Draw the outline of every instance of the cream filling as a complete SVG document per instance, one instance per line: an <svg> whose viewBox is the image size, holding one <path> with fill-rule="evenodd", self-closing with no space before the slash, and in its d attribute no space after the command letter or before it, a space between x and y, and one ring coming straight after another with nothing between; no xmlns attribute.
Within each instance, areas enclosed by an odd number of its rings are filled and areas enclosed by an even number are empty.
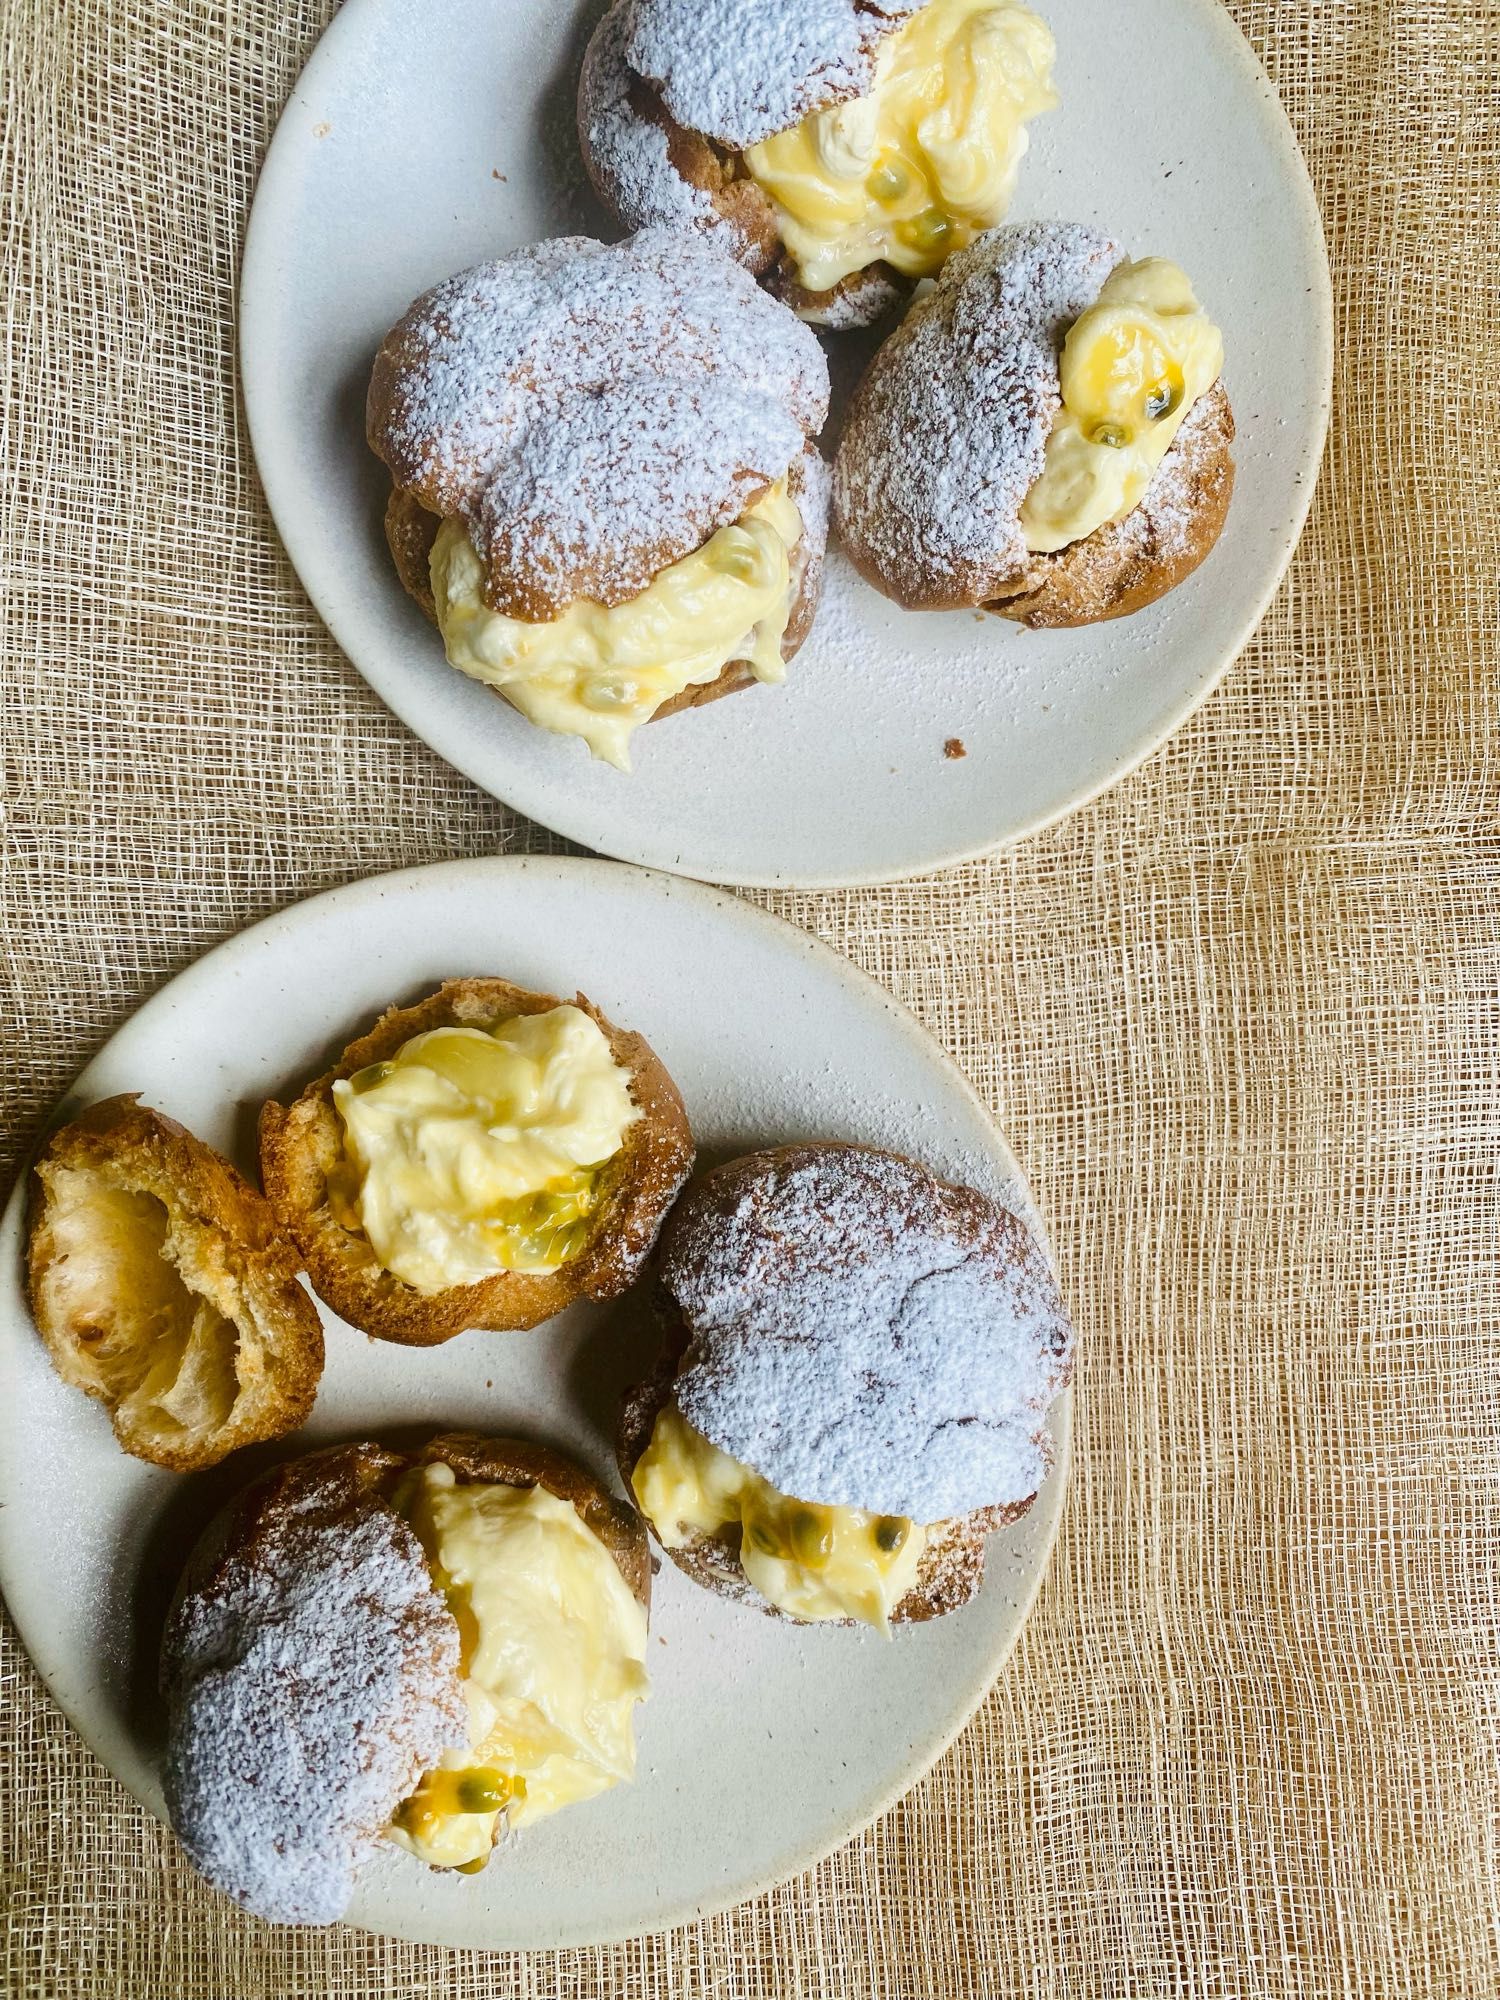
<svg viewBox="0 0 1500 2000"><path fill-rule="evenodd" d="M470 1746L450 1752L397 1813L389 1836L431 1866L472 1869L489 1855L502 1814L517 1829L634 1777L634 1708L650 1691L646 1668L647 1616L605 1546L569 1504L542 1488L459 1482L447 1465L429 1465L399 1497L459 1623Z"/></svg>
<svg viewBox="0 0 1500 2000"><path fill-rule="evenodd" d="M1109 277L1095 305L1078 318L1066 337L1059 366L1063 399L1048 436L1043 471L1024 499L1019 518L1028 550L1050 553L1087 537L1108 522L1121 519L1138 505L1192 407L1218 378L1224 361L1221 332L1202 311L1184 272L1166 259L1122 263Z"/></svg>
<svg viewBox="0 0 1500 2000"><path fill-rule="evenodd" d="M594 1021L573 1005L502 1021L493 1028L445 1027L413 1037L390 1059L333 1084L334 1104L343 1123L347 1164L355 1180L353 1216L384 1268L427 1295L508 1271L547 1272L558 1268L583 1245L603 1165L617 1153L641 1113L630 1097L630 1074L615 1062L608 1040Z"/></svg>
<svg viewBox="0 0 1500 2000"><path fill-rule="evenodd" d="M595 756L628 772L630 738L664 703L689 687L714 681L728 662L743 659L760 682L780 683L786 678L781 649L793 601L792 555L803 534L802 518L782 479L735 523L718 530L701 548L661 571L639 597L609 609L581 598L552 621L530 623L496 612L483 601L483 565L461 521L445 519L432 550L430 577L449 662L459 670L498 689L528 720L550 731L580 736Z"/></svg>
<svg viewBox="0 0 1500 2000"><path fill-rule="evenodd" d="M803 285L812 292L828 291L848 275L882 259L913 278L928 275L1007 212L1028 140L1025 122L1058 103L1050 83L1056 46L1044 22L1014 0L930 0L880 50L873 89L862 98L831 106L746 151L745 166L775 204L782 237Z"/></svg>
<svg viewBox="0 0 1500 2000"><path fill-rule="evenodd" d="M852 1618L885 1631L894 1608L915 1584L926 1537L923 1527L901 1517L876 1515L854 1508L817 1505L783 1496L754 1471L714 1445L669 1403L659 1412L650 1439L631 1476L636 1499L666 1548L681 1548L693 1537L737 1525L741 1531L741 1565L748 1581L771 1603L802 1622Z"/></svg>

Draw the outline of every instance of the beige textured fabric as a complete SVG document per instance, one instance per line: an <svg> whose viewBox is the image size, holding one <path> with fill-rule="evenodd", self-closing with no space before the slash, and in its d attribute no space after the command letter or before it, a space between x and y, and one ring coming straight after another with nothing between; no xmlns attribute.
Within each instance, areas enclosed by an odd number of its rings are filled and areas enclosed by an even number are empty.
<svg viewBox="0 0 1500 2000"><path fill-rule="evenodd" d="M910 1001L999 1109L1047 1209L1084 1332L1074 1489L1055 1565L1017 1656L975 1726L903 1806L809 1877L717 1921L617 1949L521 1959L420 1950L343 1931L296 1936L230 1914L66 1730L12 1639L3 1657L5 1992L221 2000L290 1995L789 1996L1493 1996L1500 1988L1497 1924L1497 1167L1500 1156L1500 519L1498 6L1479 0L1235 0L1293 113L1325 205L1338 287L1340 384L1329 470L1294 574L1227 684L1170 747L1102 803L995 863L891 890L772 899ZM235 399L231 334L238 245L260 149L331 0L9 0L0 11L6 402L0 429L0 542L4 551L4 1149L12 1164L79 1062L163 978L253 917L320 887L406 862L546 843L439 763L379 707L310 612L263 512Z"/></svg>

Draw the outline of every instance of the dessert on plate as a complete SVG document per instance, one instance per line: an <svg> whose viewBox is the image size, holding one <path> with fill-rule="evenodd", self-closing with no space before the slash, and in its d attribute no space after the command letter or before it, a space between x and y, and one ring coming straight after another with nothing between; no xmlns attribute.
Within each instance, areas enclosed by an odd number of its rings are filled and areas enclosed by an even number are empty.
<svg viewBox="0 0 1500 2000"><path fill-rule="evenodd" d="M207 1468L241 1446L277 1437L300 1426L311 1408L325 1357L318 1311L297 1280L297 1260L264 1199L228 1162L174 1121L127 1094L100 1101L52 1134L35 1163L27 1242L28 1289L35 1322L59 1375L105 1405L119 1443L130 1454L178 1472Z"/></svg>
<svg viewBox="0 0 1500 2000"><path fill-rule="evenodd" d="M1046 1410L1071 1377L1073 1335L1043 1250L1021 1219L986 1193L941 1181L908 1158L864 1147L827 1143L794 1145L748 1155L708 1174L683 1195L663 1235L660 1258L661 1360L650 1378L625 1398L619 1437L619 1465L657 1540L684 1573L706 1588L795 1620L889 1626L941 1616L970 1600L982 1582L986 1536L1029 1508L1051 1459Z"/></svg>
<svg viewBox="0 0 1500 2000"><path fill-rule="evenodd" d="M846 551L871 584L910 609L984 608L1031 626L1077 626L1134 612L1170 591L1205 559L1222 529L1232 492L1234 419L1222 382L1223 340L1180 268L1163 258L1130 259L1114 240L1082 225L1028 224L997 228L954 257L875 355L852 400L835 470L835 513Z"/></svg>
<svg viewBox="0 0 1500 2000"><path fill-rule="evenodd" d="M578 1298L611 1299L633 1282L693 1161L692 1140L680 1093L643 1037L612 1024L582 996L571 1003L494 978L452 979L417 1005L390 1009L290 1105L268 1102L261 1116L261 1168L267 1196L300 1250L315 1291L345 1320L380 1338L412 1345L435 1345L469 1328L518 1329L535 1326Z"/></svg>
<svg viewBox="0 0 1500 2000"><path fill-rule="evenodd" d="M198 1870L242 1906L274 1921L327 1924L344 1913L361 1866L387 1841L435 1868L479 1872L501 1837L633 1777L635 1704L645 1697L650 1558L640 1520L579 1465L550 1448L513 1440L450 1433L407 1455L366 1443L337 1446L285 1464L256 1482L211 1526L190 1559L164 1632L160 1677L168 1711L166 1794L171 1821Z"/></svg>
<svg viewBox="0 0 1500 2000"><path fill-rule="evenodd" d="M722 0L616 0L591 39L580 82L579 129L585 161L600 195L628 228L657 224L696 229L722 245L808 320L833 328L872 324L1009 208L1032 117L1054 106L1052 35L1036 14L1014 0Z"/></svg>
<svg viewBox="0 0 1500 2000"><path fill-rule="evenodd" d="M546 241L450 279L419 299L381 345L369 387L368 442L392 473L386 535L402 583L441 630L450 664L495 690L539 728L580 738L595 756L628 771L632 736L642 724L759 683L778 684L811 626L820 586L827 522L827 470L812 441L828 411L828 367L812 333L706 239L657 228L610 247L581 237Z"/></svg>

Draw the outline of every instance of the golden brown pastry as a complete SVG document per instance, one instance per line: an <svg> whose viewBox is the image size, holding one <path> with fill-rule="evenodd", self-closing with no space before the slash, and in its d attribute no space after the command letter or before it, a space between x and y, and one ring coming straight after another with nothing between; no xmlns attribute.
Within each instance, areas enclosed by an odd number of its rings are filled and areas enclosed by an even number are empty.
<svg viewBox="0 0 1500 2000"><path fill-rule="evenodd" d="M1222 341L1179 268L1159 258L1131 262L1113 240L1082 226L1032 224L996 229L955 257L874 358L852 401L835 471L835 512L846 550L869 582L910 609L981 607L1035 627L1080 625L1132 613L1170 590L1205 559L1223 527L1232 489L1233 414L1221 382Z"/></svg>
<svg viewBox="0 0 1500 2000"><path fill-rule="evenodd" d="M538 1444L452 1433L404 1455L370 1443L337 1446L283 1465L254 1483L210 1528L186 1568L164 1635L160 1680L168 1711L166 1790L171 1821L200 1872L243 1907L276 1921L327 1924L343 1914L362 1864L387 1840L432 1866L477 1872L501 1837L634 1775L633 1707L644 1695L650 1560L640 1520L573 1460Z"/></svg>
<svg viewBox="0 0 1500 2000"><path fill-rule="evenodd" d="M613 1025L581 995L572 1004L489 977L452 980L416 1006L390 1009L289 1106L270 1101L261 1114L261 1166L268 1198L301 1251L314 1289L341 1317L376 1337L411 1345L434 1345L470 1328L529 1329L580 1298L607 1299L627 1289L639 1270L694 1157L687 1117L677 1088L643 1037Z"/></svg>
<svg viewBox="0 0 1500 2000"><path fill-rule="evenodd" d="M834 329L871 325L1009 208L1031 118L1052 106L1053 39L1040 18L1013 0L724 0L616 0L591 39L580 82L578 130L595 189L628 228L656 225L695 230L719 243L808 321Z"/></svg>
<svg viewBox="0 0 1500 2000"><path fill-rule="evenodd" d="M265 1201L225 1160L178 1124L128 1094L98 1102L52 1135L35 1164L27 1250L30 1300L36 1323L60 1376L106 1405L118 1442L130 1454L179 1472L206 1468L241 1446L277 1437L300 1426L311 1408L325 1357L317 1309L297 1281L297 1262Z"/></svg>
<svg viewBox="0 0 1500 2000"><path fill-rule="evenodd" d="M369 443L392 473L386 534L401 581L441 630L450 664L494 689L537 727L581 738L594 755L629 770L631 737L643 723L757 682L778 683L809 629L819 592L827 524L827 470L811 442L827 414L828 369L814 336L705 240L653 229L612 247L575 237L539 244L456 277L420 298L380 347L366 407Z"/></svg>
<svg viewBox="0 0 1500 2000"><path fill-rule="evenodd" d="M901 1156L856 1146L808 1143L749 1155L709 1174L683 1195L663 1235L659 1268L664 1350L654 1375L625 1399L618 1444L621 1469L657 1537L678 1567L704 1587L792 1619L888 1626L939 1616L969 1601L982 1583L985 1536L1027 1511L1050 1461L1046 1408L1072 1377L1072 1332L1043 1251L1019 1218L987 1194L942 1182Z"/></svg>

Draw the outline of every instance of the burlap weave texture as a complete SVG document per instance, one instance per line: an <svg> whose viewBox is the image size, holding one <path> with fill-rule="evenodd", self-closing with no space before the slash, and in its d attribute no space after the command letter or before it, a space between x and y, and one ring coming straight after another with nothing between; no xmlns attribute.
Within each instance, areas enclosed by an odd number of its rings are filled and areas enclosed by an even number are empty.
<svg viewBox="0 0 1500 2000"><path fill-rule="evenodd" d="M1500 6L1456 0L1235 0L1296 122L1324 207L1339 299L1339 373L1332 449L1310 529L1287 585L1227 684L1162 754L1100 804L995 862L891 889L766 899L855 958L918 1010L997 1108L1040 1193L1084 1332L1073 1491L1055 1564L1019 1651L978 1721L901 1807L803 1881L685 1933L565 1956L455 1955L355 1935L280 1933L227 1912L66 1728L8 1633L0 1714L6 1993L212 2000L399 1994L819 2000L868 1995L1113 2000L1136 1996L1491 1996L1500 1991L1496 1728L1500 1071L1500 379L1493 353L1500 308ZM234 392L233 315L238 249L257 162L288 87L332 9L326 0L10 0L0 10L0 189L7 396L0 424L0 547L4 561L3 1148L9 1166L85 1056L165 977L252 918L331 883L421 860L550 844L433 758L367 692L309 609L264 513Z"/></svg>

